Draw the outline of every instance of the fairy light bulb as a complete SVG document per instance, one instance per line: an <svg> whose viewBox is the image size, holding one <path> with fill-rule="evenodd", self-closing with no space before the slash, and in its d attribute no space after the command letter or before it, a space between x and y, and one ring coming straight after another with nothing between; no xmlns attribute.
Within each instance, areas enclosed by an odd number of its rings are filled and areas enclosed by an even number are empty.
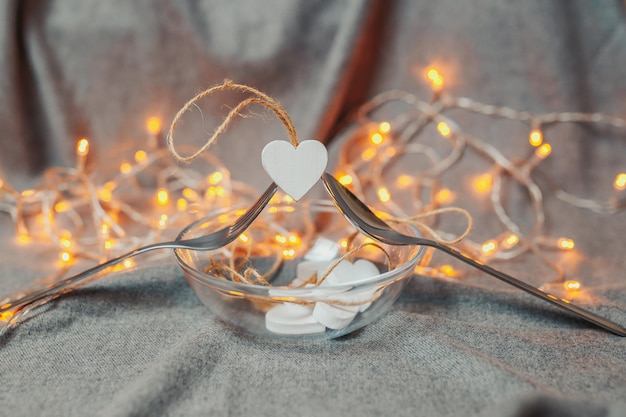
<svg viewBox="0 0 626 417"><path fill-rule="evenodd" d="M290 259L294 257L296 252L294 249L290 248L291 249L284 249L282 252L282 257L286 259Z"/></svg>
<svg viewBox="0 0 626 417"><path fill-rule="evenodd" d="M539 146L535 152L535 154L538 158L543 159L547 158L551 153L552 149L551 145L547 143L544 143L540 146Z"/></svg>
<svg viewBox="0 0 626 417"><path fill-rule="evenodd" d="M518 235L516 234L511 234L505 238L503 242L503 246L508 249L512 248L513 247L519 243L520 239Z"/></svg>
<svg viewBox="0 0 626 417"><path fill-rule="evenodd" d="M168 222L168 218L167 214L162 214L159 219L159 223L158 221L159 227L161 227L162 228L166 226Z"/></svg>
<svg viewBox="0 0 626 417"><path fill-rule="evenodd" d="M375 132L370 136L370 140L373 145L379 145L383 143L384 139L382 135L378 132Z"/></svg>
<svg viewBox="0 0 626 417"><path fill-rule="evenodd" d="M446 122L439 122L437 125L437 129L441 136L445 137L449 137L450 136L452 132L449 126Z"/></svg>
<svg viewBox="0 0 626 417"><path fill-rule="evenodd" d="M72 235L70 231L64 230L61 234L59 238L59 241L61 245L65 248L70 248L72 245L72 239L71 241Z"/></svg>
<svg viewBox="0 0 626 417"><path fill-rule="evenodd" d="M616 177L613 185L616 190L621 191L625 190L626 188L626 173L619 173Z"/></svg>
<svg viewBox="0 0 626 417"><path fill-rule="evenodd" d="M183 212L187 210L188 204L186 199L184 198L179 198L176 203L177 209L178 211Z"/></svg>
<svg viewBox="0 0 626 417"><path fill-rule="evenodd" d="M564 238L562 237L558 239L557 244L558 247L563 250L570 250L574 249L575 245L573 240L568 238Z"/></svg>
<svg viewBox="0 0 626 417"><path fill-rule="evenodd" d="M132 165L128 162L125 161L120 164L120 172L123 174L129 174L132 170Z"/></svg>
<svg viewBox="0 0 626 417"><path fill-rule="evenodd" d="M444 84L444 80L439 70L433 67L429 67L426 72L426 77L430 84L432 89L436 91L441 90Z"/></svg>
<svg viewBox="0 0 626 417"><path fill-rule="evenodd" d="M396 182L399 188L403 188L402 189L410 187L414 182L414 180L412 176L405 174L401 174L403 175L398 176Z"/></svg>
<svg viewBox="0 0 626 417"><path fill-rule="evenodd" d="M391 126L389 122L384 121L379 124L379 132L383 134L390 132L391 128Z"/></svg>
<svg viewBox="0 0 626 417"><path fill-rule="evenodd" d="M142 150L135 151L134 158L137 163L140 163L146 160L148 155L147 155L146 151Z"/></svg>
<svg viewBox="0 0 626 417"><path fill-rule="evenodd" d="M156 117L151 117L147 120L146 124L146 128L149 133L156 135L160 133L161 131L162 123L160 118Z"/></svg>
<svg viewBox="0 0 626 417"><path fill-rule="evenodd" d="M72 254L68 251L64 251L66 250L59 252L59 260L62 264L67 265L71 264L73 260Z"/></svg>
<svg viewBox="0 0 626 417"><path fill-rule="evenodd" d="M169 194L167 190L162 188L157 191L157 202L160 206L164 206L168 204L169 202Z"/></svg>
<svg viewBox="0 0 626 417"><path fill-rule="evenodd" d="M489 191L492 187L493 179L492 175L488 173L486 173L477 177L473 182L473 186L476 191L482 193Z"/></svg>
<svg viewBox="0 0 626 417"><path fill-rule="evenodd" d="M454 277L458 274L457 273L453 266L449 265L442 265L439 269L440 272L445 275L449 277Z"/></svg>
<svg viewBox="0 0 626 417"><path fill-rule="evenodd" d="M84 138L81 138L77 143L76 152L78 156L85 156L88 154L89 150L89 143L88 139Z"/></svg>
<svg viewBox="0 0 626 417"><path fill-rule="evenodd" d="M276 242L283 244L287 243L287 237L283 235L279 234L278 233L275 237Z"/></svg>
<svg viewBox="0 0 626 417"><path fill-rule="evenodd" d="M543 142L543 135L542 131L537 129L534 129L530 132L529 137L529 142L533 147L537 147L541 145Z"/></svg>
<svg viewBox="0 0 626 417"><path fill-rule="evenodd" d="M134 261L131 259L127 259L123 261L123 266L128 269L128 268L132 268L134 265Z"/></svg>
<svg viewBox="0 0 626 417"><path fill-rule="evenodd" d="M374 158L376 154L376 150L373 148L367 148L362 152L361 157L365 162L372 160Z"/></svg>
<svg viewBox="0 0 626 417"><path fill-rule="evenodd" d="M249 236L247 234L243 233L238 236L238 240L242 242L243 243L248 243L250 240Z"/></svg>
<svg viewBox="0 0 626 417"><path fill-rule="evenodd" d="M576 291L580 290L581 286L581 283L578 281L572 280L568 280L563 283L565 290L570 291Z"/></svg>
<svg viewBox="0 0 626 417"><path fill-rule="evenodd" d="M449 203L453 201L454 199L454 194L450 189L446 188L442 188L436 193L435 198L436 202L441 205Z"/></svg>
<svg viewBox="0 0 626 417"><path fill-rule="evenodd" d="M489 255L495 252L497 248L497 242L494 240L487 240L481 247L481 249L484 255Z"/></svg>
<svg viewBox="0 0 626 417"><path fill-rule="evenodd" d="M389 201L391 197L389 192L387 188L383 187L380 187L377 192L378 197L381 202L387 202Z"/></svg>
<svg viewBox="0 0 626 417"><path fill-rule="evenodd" d="M208 180L210 184L215 185L221 182L223 178L223 174L221 172L217 171L208 176Z"/></svg>
<svg viewBox="0 0 626 417"><path fill-rule="evenodd" d="M350 185L353 183L353 179L351 175L347 174L340 174L338 180L342 185L346 186Z"/></svg>

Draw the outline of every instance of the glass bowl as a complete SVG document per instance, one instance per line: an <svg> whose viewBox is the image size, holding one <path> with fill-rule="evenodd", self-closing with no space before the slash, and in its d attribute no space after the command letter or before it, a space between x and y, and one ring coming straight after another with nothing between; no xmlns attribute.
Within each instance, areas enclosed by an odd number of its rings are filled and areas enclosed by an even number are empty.
<svg viewBox="0 0 626 417"><path fill-rule="evenodd" d="M361 328L381 316L397 299L412 276L415 266L422 254L422 248L415 246L393 246L378 244L356 232L330 201L297 202L270 204L245 232L233 243L222 249L210 251L175 250L175 257L192 289L205 306L223 321L249 334L273 339L317 341L340 337ZM205 235L232 223L244 212L246 208L231 208L216 211L193 223L179 234L179 240ZM402 232L417 235L418 231L411 226L397 225Z"/></svg>

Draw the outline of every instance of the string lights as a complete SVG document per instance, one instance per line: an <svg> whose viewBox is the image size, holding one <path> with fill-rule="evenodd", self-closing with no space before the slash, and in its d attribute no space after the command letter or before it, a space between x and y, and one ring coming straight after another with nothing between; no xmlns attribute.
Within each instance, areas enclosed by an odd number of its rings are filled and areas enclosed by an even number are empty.
<svg viewBox="0 0 626 417"><path fill-rule="evenodd" d="M445 80L439 69L431 67L426 70L425 77L431 88L433 97L427 102L407 92L394 90L378 95L359 108L356 114L357 125L354 132L342 145L335 174L340 182L351 189L360 198L375 202L373 206L399 217L407 217L411 214L430 211L452 204L460 194L469 191L462 188L465 184L454 190L445 185L444 175L458 175L464 158L474 151L492 164L488 170L473 177L470 187L474 194L484 198L500 224L500 232L480 242L466 239L456 245L461 250L482 261L509 260L531 253L557 272L554 283L561 283L566 291L578 291L581 287L580 281L566 280L563 268L544 253L550 249L572 251L576 246L570 237L551 237L545 232L544 193L537 178L545 180L556 197L571 205L604 214L614 214L625 208L626 172L617 172L613 183L612 194L604 200L584 198L566 191L540 169L542 162L552 155L553 149L545 134L545 127L549 125L572 123L600 125L620 129L626 128L626 120L598 113L578 113L572 112L539 114L481 103L465 97L455 97L445 91ZM447 114L464 112L520 122L528 127L528 137L521 140L528 143L529 149L524 157L508 157L494 145L462 129L461 124ZM522 186L532 203L534 223L528 230L523 229L508 212L503 201L508 190ZM427 255L418 273L446 279L463 277L467 272L446 264L440 267L428 265L431 257ZM373 114L388 105L394 109L392 116L381 122L374 119ZM406 162L406 157L413 158L409 169ZM447 236L445 231L436 230L442 236ZM462 176L470 176L465 171Z"/></svg>
<svg viewBox="0 0 626 417"><path fill-rule="evenodd" d="M142 246L164 239L166 233L175 233L207 212L252 200L256 193L251 187L231 180L229 171L211 154L206 153L194 164L179 165L172 161L162 136L160 119L152 116L146 123L145 148L135 149L116 148L112 150L112 161L118 160L118 164L90 165L93 148L88 138L80 138L76 144L76 165L72 167L53 167L46 170L38 187L21 191L14 190L5 180L0 179L0 210L9 214L15 226L18 245L27 245L34 241L54 246L58 251L58 263L54 275L38 281L27 290L0 300L0 306L8 304L29 292L48 286L61 279L73 264L79 260L102 262ZM112 270L131 268L134 264L132 260L127 260ZM0 320L15 322L17 317L9 315Z"/></svg>

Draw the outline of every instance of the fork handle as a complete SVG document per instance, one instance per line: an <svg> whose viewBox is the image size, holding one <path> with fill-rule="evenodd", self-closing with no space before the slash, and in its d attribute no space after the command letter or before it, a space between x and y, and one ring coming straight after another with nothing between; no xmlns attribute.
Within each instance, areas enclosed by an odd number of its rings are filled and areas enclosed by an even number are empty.
<svg viewBox="0 0 626 417"><path fill-rule="evenodd" d="M10 311L17 311L35 302L54 295L60 295L70 291L83 283L89 278L98 273L124 260L154 249L169 248L173 246L176 242L165 242L163 243L158 243L142 247L97 265L60 281L56 282L45 288L16 300L10 301L0 306L0 314Z"/></svg>
<svg viewBox="0 0 626 417"><path fill-rule="evenodd" d="M424 245L433 247L446 253L486 273L530 294L571 312L577 316L622 337L626 336L626 329L616 323L587 310L575 305L564 299L554 296L509 275L477 261L452 248L437 242L423 242Z"/></svg>

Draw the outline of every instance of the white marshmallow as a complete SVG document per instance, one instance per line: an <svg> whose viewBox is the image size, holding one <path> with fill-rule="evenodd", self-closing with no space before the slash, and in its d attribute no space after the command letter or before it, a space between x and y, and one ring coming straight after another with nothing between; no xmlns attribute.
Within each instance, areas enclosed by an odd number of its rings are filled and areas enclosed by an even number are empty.
<svg viewBox="0 0 626 417"><path fill-rule="evenodd" d="M269 331L280 334L290 334L294 335L301 334L310 334L324 332L326 327L312 317L313 307L308 305L301 305L290 303L284 303L278 305L266 312L265 319L266 327Z"/></svg>

